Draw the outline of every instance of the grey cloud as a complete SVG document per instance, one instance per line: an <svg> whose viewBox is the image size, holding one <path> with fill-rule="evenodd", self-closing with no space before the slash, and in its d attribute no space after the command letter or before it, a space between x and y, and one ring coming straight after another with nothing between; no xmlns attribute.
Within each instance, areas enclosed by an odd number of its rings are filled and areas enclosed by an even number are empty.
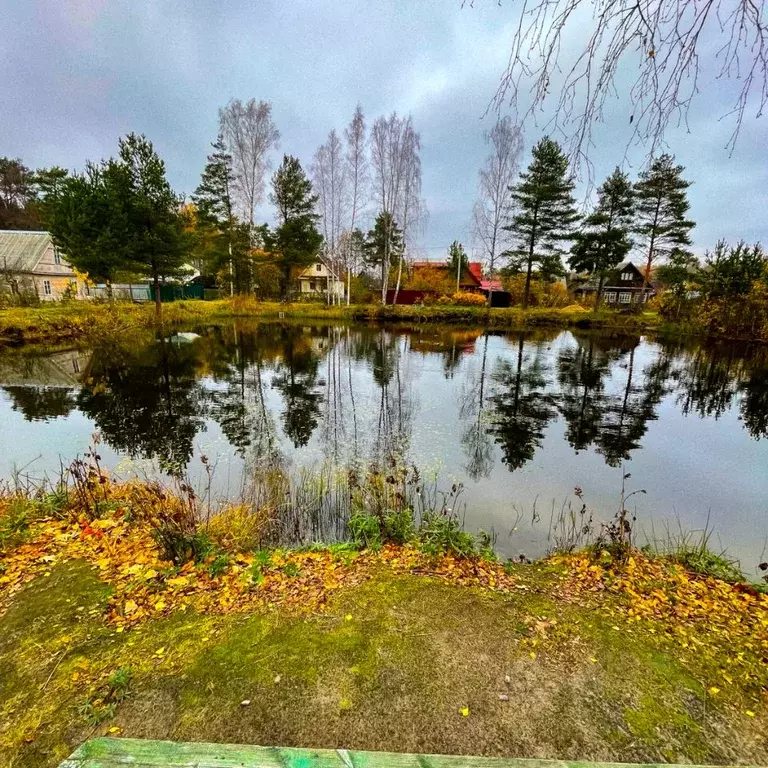
<svg viewBox="0 0 768 768"><path fill-rule="evenodd" d="M306 165L331 128L342 129L360 101L369 120L389 111L411 112L422 136L424 190L430 216L421 244L433 258L455 237L466 242L478 168L486 151L481 137L493 117L482 118L505 66L513 21L511 7L494 3L462 8L459 1L343 3L320 0L293 2L234 0L228 2L135 0L131 4L94 0L41 0L22 2L2 0L5 29L2 53L7 72L0 86L0 154L19 155L31 166L57 164L81 169L85 161L114 154L118 136L132 130L146 132L165 159L173 186L189 194L195 187L217 125L217 109L233 97L270 99L282 136L280 150L298 155ZM697 250L710 247L717 237L766 239L764 210L768 209L764 122L748 118L731 159L724 148L731 126L715 120L731 106L725 83L711 79L691 116L691 134L682 129L670 131L668 143L695 183L691 193ZM621 102L611 103L604 124L596 128L593 156L598 180L622 160L628 133L628 117ZM633 173L643 164L644 150L634 147L627 156ZM526 128L526 154L541 132L530 124ZM631 81L631 71L621 73L618 92ZM578 46L578 34L567 45Z"/></svg>

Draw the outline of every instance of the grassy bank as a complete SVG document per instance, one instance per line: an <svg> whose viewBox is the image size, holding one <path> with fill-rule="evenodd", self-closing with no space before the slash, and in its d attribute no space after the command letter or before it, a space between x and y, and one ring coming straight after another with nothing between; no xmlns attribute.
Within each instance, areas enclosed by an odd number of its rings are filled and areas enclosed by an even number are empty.
<svg viewBox="0 0 768 768"><path fill-rule="evenodd" d="M234 507L216 524L190 527L185 521L185 501L138 484L115 486L93 475L72 489L33 495L7 492L0 500L0 766L54 766L86 737L103 734L167 739L625 761L727 763L768 761L768 598L743 584L731 584L691 572L674 561L630 551L618 560L602 550L550 558L533 564L500 564L464 540L464 556L452 538L408 531L405 544L382 543L404 529L395 518L379 519L378 535L362 514L355 545L300 550L252 549L253 531ZM199 543L169 561L168 534Z"/></svg>
<svg viewBox="0 0 768 768"><path fill-rule="evenodd" d="M505 329L521 329L539 327L611 328L632 331L650 330L659 326L656 314L629 315L603 310L597 313L577 308L551 309L491 309L483 307L435 306L344 306L334 307L321 304L283 304L236 299L206 302L198 301L180 301L163 305L164 322L171 326L216 323L238 317L277 319L374 322L387 321L449 323L484 326ZM121 332L131 328L152 326L155 320L154 305L118 304L114 305L74 302L67 304L53 304L29 308L10 308L0 310L0 342L10 343L72 340L112 332Z"/></svg>

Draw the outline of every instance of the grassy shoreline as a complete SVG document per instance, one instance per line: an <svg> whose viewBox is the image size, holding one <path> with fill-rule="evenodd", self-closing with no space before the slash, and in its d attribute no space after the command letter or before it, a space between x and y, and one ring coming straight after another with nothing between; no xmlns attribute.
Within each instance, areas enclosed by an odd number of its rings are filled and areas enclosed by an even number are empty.
<svg viewBox="0 0 768 768"><path fill-rule="evenodd" d="M653 331L661 326L656 314L629 315L603 310L599 312L571 308L557 309L493 309L481 307L435 306L328 306L321 304L285 304L236 299L207 302L195 301L179 301L163 305L164 323L170 326L214 324L237 318L250 318L363 322L397 322L481 325L491 328L518 330L540 327L615 329L630 332ZM0 310L0 343L49 342L81 339L111 331L140 327L149 328L155 323L154 307L149 305L70 303L28 308L12 308Z"/></svg>
<svg viewBox="0 0 768 768"><path fill-rule="evenodd" d="M0 766L53 767L78 744L93 735L306 746L635 762L762 763L768 762L768 597L752 588L697 574L672 559L629 550L620 559L601 549L553 557L529 564L501 563L475 548L462 553L427 538L298 549L253 549L253 533L233 508L220 529L207 531L220 545L168 561L168 542L157 530L188 538L200 532L185 525L185 500L142 484L113 485L92 474L68 493L0 495L0 623Z"/></svg>

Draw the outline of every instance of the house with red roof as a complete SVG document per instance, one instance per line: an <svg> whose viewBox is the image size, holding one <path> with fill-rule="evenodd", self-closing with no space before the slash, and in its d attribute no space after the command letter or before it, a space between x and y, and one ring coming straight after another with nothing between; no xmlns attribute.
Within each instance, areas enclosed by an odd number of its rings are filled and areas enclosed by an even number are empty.
<svg viewBox="0 0 768 768"><path fill-rule="evenodd" d="M500 280L483 278L481 262L469 262L459 276L449 262L416 261L410 265L409 273L402 287L397 293L397 304L418 304L431 297L453 294L457 291L473 293L481 293L486 295L490 292L499 293L499 299L504 293ZM395 303L395 290L389 290L387 296L387 303Z"/></svg>

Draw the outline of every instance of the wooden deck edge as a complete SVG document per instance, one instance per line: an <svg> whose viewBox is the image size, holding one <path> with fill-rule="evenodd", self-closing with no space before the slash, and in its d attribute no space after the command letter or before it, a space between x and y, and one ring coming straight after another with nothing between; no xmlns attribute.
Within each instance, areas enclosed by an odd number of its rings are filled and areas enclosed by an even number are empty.
<svg viewBox="0 0 768 768"><path fill-rule="evenodd" d="M254 746L250 745L217 744L104 738L96 738L85 743L61 764L59 768L118 768L123 765L138 768L457 768L464 766L471 768L625 768L636 764L606 763L518 758L496 758L469 756L426 755L357 751ZM684 768L709 768L689 765ZM760 768L757 766L742 766L739 768Z"/></svg>

